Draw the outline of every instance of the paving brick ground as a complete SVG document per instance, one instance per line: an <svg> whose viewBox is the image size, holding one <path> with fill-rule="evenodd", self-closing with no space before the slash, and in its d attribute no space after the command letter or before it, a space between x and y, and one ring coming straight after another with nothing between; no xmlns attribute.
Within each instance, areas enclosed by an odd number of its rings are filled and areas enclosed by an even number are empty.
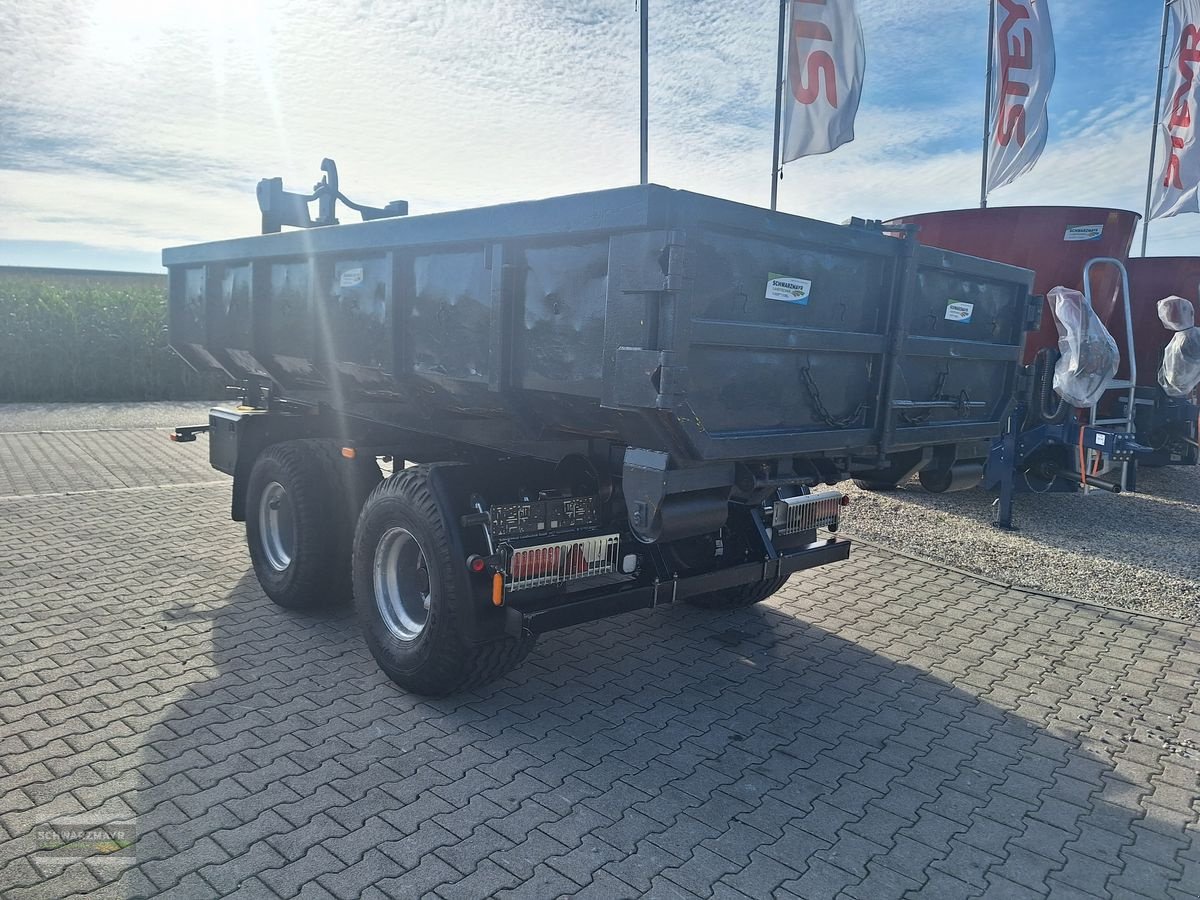
<svg viewBox="0 0 1200 900"><path fill-rule="evenodd" d="M249 570L240 527L227 520L228 489L205 464L206 443L171 447L158 432L6 436L0 445L0 892L6 898L79 896L410 897L852 897L1190 897L1200 892L1200 645L1189 626L1026 595L871 549L799 579L759 608L722 614L670 607L549 634L519 672L484 690L433 702L405 695L379 675L348 615L289 615L266 601ZM60 820L136 823L137 841L124 855L64 859L41 847L39 825Z"/></svg>

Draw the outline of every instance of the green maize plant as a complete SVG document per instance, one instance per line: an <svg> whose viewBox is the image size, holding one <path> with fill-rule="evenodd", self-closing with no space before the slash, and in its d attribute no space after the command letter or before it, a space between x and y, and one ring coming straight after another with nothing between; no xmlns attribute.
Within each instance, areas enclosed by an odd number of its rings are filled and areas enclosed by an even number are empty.
<svg viewBox="0 0 1200 900"><path fill-rule="evenodd" d="M165 278L21 274L0 274L0 402L208 399L222 395L220 379L194 373L167 345L167 315Z"/></svg>

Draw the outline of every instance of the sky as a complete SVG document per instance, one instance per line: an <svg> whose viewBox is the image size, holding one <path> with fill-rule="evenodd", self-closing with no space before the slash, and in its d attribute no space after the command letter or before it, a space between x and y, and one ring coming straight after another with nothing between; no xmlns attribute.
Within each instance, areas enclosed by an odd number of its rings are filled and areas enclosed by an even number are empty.
<svg viewBox="0 0 1200 900"><path fill-rule="evenodd" d="M343 193L364 204L407 198L414 214L622 186L638 182L638 15L634 0L54 0L0 1L0 264L159 271L162 247L258 233L257 180L281 175L289 189L310 190L325 155L337 160ZM831 154L788 164L778 198L782 211L838 222L978 204L988 0L857 0L869 57L854 141ZM778 3L774 0L650 0L650 180L761 206L769 202ZM1047 149L1034 171L990 195L990 205L1067 204L1143 209L1162 9L1161 0L1050 0L1058 61ZM1154 221L1148 251L1153 255L1200 255L1200 215Z"/></svg>

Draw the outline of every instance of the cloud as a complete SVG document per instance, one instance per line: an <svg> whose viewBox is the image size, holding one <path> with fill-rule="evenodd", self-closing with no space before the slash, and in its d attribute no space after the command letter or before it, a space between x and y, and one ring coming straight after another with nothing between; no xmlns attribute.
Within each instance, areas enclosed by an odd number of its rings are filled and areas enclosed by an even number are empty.
<svg viewBox="0 0 1200 900"><path fill-rule="evenodd" d="M1 0L0 65L7 74L0 84L0 241L62 241L143 254L170 244L222 238L257 230L254 182L278 174L294 189L312 186L322 156L337 158L345 192L369 204L407 198L417 213L631 184L637 178L638 20L633 0L353 0L211 0L207 3L57 0ZM857 141L830 155L789 164L781 189L781 209L836 221L855 215L874 217L977 203L985 12L977 0L940 0L936 5L880 0L858 0L870 55ZM658 182L765 205L769 191L777 6L772 0L655 0L651 8L651 175ZM1049 148L1035 172L993 196L994 203L1079 203L1140 207L1158 22L1152 10L1133 19L1118 0L1094 0L1085 16L1065 3L1055 7L1060 59ZM1154 245L1180 252L1200 229L1191 216L1154 224Z"/></svg>

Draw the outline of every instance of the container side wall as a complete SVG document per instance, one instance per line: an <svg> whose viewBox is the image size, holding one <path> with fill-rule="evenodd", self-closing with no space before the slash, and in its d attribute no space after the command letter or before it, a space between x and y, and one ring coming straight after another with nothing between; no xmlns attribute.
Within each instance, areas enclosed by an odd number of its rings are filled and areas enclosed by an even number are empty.
<svg viewBox="0 0 1200 900"><path fill-rule="evenodd" d="M1058 285L1082 291L1084 264L1096 257L1127 259L1138 217L1135 213L1114 209L1077 207L992 207L985 209L957 210L906 216L895 222L920 225L919 238L923 244L1026 268L1035 272L1034 293L1043 294ZM1123 347L1123 313L1118 307L1119 282L1110 266L1094 271L1092 286L1094 309ZM1057 347L1058 335L1049 307L1044 308L1041 326L1026 342L1025 364L1030 364L1041 349Z"/></svg>

